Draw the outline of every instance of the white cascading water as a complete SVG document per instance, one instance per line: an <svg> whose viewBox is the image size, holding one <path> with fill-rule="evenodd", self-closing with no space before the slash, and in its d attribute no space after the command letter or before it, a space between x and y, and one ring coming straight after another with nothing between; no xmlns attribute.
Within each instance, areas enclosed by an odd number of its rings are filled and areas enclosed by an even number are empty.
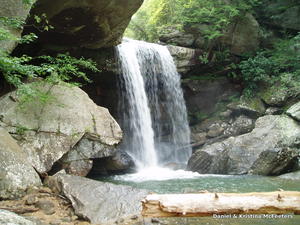
<svg viewBox="0 0 300 225"><path fill-rule="evenodd" d="M121 73L119 85L120 91L120 102L119 111L122 112L122 125L124 132L124 139L122 147L134 160L140 170L146 171L150 168L157 168L162 167L167 164L186 164L191 154L190 141L190 132L188 124L186 109L180 82L180 76L177 71L172 57L166 46L133 40L126 39L117 47L117 51Z"/></svg>

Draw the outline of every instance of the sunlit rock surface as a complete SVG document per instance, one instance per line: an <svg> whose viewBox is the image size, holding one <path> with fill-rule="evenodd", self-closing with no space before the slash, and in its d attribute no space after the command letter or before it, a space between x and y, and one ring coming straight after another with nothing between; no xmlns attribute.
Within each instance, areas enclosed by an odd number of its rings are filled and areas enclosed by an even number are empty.
<svg viewBox="0 0 300 225"><path fill-rule="evenodd" d="M83 159L78 157L70 161L64 161L67 167L72 167L72 163L82 160L88 161L91 158L113 155L114 151L114 146L118 144L122 137L122 132L119 126L109 113L107 109L96 105L81 88L62 85L57 85L53 86L47 85L38 85L37 88L44 91L48 91L50 98L46 105L38 101L30 101L22 105L20 105L16 92L12 92L0 98L0 116L2 124L17 140L31 163L38 172L42 173L50 171L54 163L67 153L76 151ZM84 156L86 145L95 146L89 149L89 153ZM101 145L101 148L96 148L97 145Z"/></svg>
<svg viewBox="0 0 300 225"><path fill-rule="evenodd" d="M0 198L7 199L14 198L22 196L28 187L41 185L40 178L27 159L25 153L21 149L13 138L9 135L7 131L0 127ZM3 212L0 211L0 223L1 225L1 220Z"/></svg>
<svg viewBox="0 0 300 225"><path fill-rule="evenodd" d="M113 223L121 219L129 218L133 216L140 215L141 211L141 201L149 192L144 190L140 190L129 186L119 185L92 180L81 177L69 175L57 175L53 177L49 177L46 183L51 187L57 187L57 191L67 197L71 202L76 214L81 217L88 219L91 223L96 224Z"/></svg>

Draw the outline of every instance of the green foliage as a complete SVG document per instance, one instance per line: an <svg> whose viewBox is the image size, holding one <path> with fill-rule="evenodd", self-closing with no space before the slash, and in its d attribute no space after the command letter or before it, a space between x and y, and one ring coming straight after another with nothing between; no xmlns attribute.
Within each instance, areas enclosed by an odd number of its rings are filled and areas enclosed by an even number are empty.
<svg viewBox="0 0 300 225"><path fill-rule="evenodd" d="M244 94L249 97L253 96L257 90L258 86L261 82L272 84L278 83L278 82L282 85L281 88L289 88L293 90L298 93L300 93L297 89L300 85L300 64L299 66L300 56L299 52L300 50L300 33L294 37L281 40L276 43L274 49L269 50L265 50L261 52L257 53L257 55L249 58L241 62L238 66L241 72L241 77L245 85Z"/></svg>
<svg viewBox="0 0 300 225"><path fill-rule="evenodd" d="M17 125L16 128L16 134L20 135L24 135L26 131L30 130L28 128L21 125Z"/></svg>
<svg viewBox="0 0 300 225"><path fill-rule="evenodd" d="M203 27L201 31L206 39L210 40L215 39L221 36L225 28L231 23L233 19L243 15L247 12L252 10L253 7L261 3L261 0L231 0L230 2L223 0L150 0L146 0L142 7L133 18L126 34L130 37L138 39L142 39L150 41L155 41L160 33L164 32L165 29L171 26L180 30L181 29L197 24L208 25Z"/></svg>
<svg viewBox="0 0 300 225"><path fill-rule="evenodd" d="M21 57L13 57L6 54L0 54L0 70L8 82L18 88L18 94L23 101L29 101L29 99L36 99L37 95L40 101L44 102L50 99L50 96L38 89L35 89L34 86L27 85L23 82L29 79L30 80L34 80L38 78L43 78L42 82L55 85L64 82L69 82L76 77L84 80L90 82L85 72L83 71L88 70L93 72L97 72L99 71L95 63L90 60L87 60L83 58L78 59L70 56L67 54L59 54L55 57L47 56L42 56L35 58L30 57L25 55ZM36 60L40 61L39 65L35 65L31 64ZM79 85L73 82L72 84Z"/></svg>
<svg viewBox="0 0 300 225"><path fill-rule="evenodd" d="M6 52L0 49L0 72L9 83L18 89L18 96L20 101L24 102L32 101L33 99L38 100L42 103L49 101L52 98L49 95L48 91L44 91L38 88L34 85L28 85L24 83L31 80L37 80L39 77L39 83L49 84L53 85L64 82L69 82L75 78L79 78L85 81L90 82L86 74L86 71L98 72L99 70L94 62L88 59L81 58L79 59L72 57L67 53L65 54L59 54L55 57L47 56L32 57L25 55L19 57L10 55ZM18 38L12 35L9 29L13 28L14 29L22 27L23 21L13 18L0 17L0 41L16 41L22 44L28 44L35 40L38 37L34 34L25 35L21 38ZM47 17L42 17L41 23ZM48 24L48 20L44 23ZM50 27L46 28L50 30Z"/></svg>
<svg viewBox="0 0 300 225"><path fill-rule="evenodd" d="M34 18L35 24L33 26L39 30L41 32L45 31L49 31L50 30L55 28L50 24L50 23L48 19L46 14L44 13L40 15L41 16L35 15Z"/></svg>

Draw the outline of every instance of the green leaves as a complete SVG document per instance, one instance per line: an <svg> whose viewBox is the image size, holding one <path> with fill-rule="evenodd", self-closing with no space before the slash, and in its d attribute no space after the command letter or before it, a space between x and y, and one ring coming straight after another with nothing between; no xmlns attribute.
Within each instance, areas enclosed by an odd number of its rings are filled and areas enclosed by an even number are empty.
<svg viewBox="0 0 300 225"><path fill-rule="evenodd" d="M152 0L147 0L133 18L128 29L126 34L129 34L131 38L142 39L150 41L156 41L160 33L161 33L168 27L177 27L178 29L195 24L204 24L208 25L206 29L202 31L205 38L209 40L212 40L222 36L223 32L232 21L233 19L243 15L262 1L260 0L232 0L230 1L222 0Z"/></svg>
<svg viewBox="0 0 300 225"><path fill-rule="evenodd" d="M244 82L246 95L253 96L258 87L259 82L265 82L270 84L278 82L285 87L295 91L295 93L299 93L300 81L300 68L299 64L300 60L299 48L300 34L299 34L294 37L280 40L275 44L275 49L267 50L257 53L257 55L241 62L238 67L241 71L241 77Z"/></svg>

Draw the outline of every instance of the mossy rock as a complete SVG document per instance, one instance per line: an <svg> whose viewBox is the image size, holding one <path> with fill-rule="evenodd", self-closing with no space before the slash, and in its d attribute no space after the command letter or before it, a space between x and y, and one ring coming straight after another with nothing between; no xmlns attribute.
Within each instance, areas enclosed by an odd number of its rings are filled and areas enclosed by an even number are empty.
<svg viewBox="0 0 300 225"><path fill-rule="evenodd" d="M288 91L287 89L280 86L272 86L274 87L266 88L265 88L258 93L260 94L258 94L265 103L270 106L281 107L285 105L287 101L290 96Z"/></svg>
<svg viewBox="0 0 300 225"><path fill-rule="evenodd" d="M251 118L257 118L265 114L266 108L264 104L261 100L260 98L256 97L251 98L247 98L244 96L242 96L238 102L234 102L228 105L227 104L227 108L231 110L236 114L243 114L250 117Z"/></svg>

